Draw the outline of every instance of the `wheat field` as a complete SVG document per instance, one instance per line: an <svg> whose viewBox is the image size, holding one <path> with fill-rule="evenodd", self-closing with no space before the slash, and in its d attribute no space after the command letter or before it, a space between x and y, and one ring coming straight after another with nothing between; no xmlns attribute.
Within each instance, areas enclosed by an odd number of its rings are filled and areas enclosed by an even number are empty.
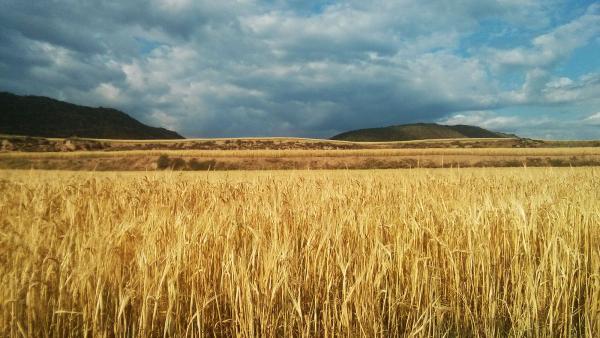
<svg viewBox="0 0 600 338"><path fill-rule="evenodd" d="M94 172L0 171L0 337L59 337L240 336L244 337L295 336L364 336L369 337L414 336L597 336L600 332L600 168L434 169L341 171L100 173Z"/></svg>

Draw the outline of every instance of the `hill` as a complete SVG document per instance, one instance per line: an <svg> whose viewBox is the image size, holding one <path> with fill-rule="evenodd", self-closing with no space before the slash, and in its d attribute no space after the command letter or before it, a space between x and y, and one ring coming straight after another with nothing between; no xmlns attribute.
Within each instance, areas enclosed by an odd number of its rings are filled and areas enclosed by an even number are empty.
<svg viewBox="0 0 600 338"><path fill-rule="evenodd" d="M41 96L21 96L0 91L0 134L21 135L47 137L78 137L108 139L182 139L183 137L175 132L162 128L151 127L140 122L125 113L115 109L102 107L96 108L77 105Z"/></svg>
<svg viewBox="0 0 600 338"><path fill-rule="evenodd" d="M462 125L449 126L430 123L418 123L416 124L408 124L377 128L362 129L345 132L331 137L332 140L339 140L361 142L407 141L412 140L439 139L476 138L507 138L516 136L497 132L490 131L476 126Z"/></svg>

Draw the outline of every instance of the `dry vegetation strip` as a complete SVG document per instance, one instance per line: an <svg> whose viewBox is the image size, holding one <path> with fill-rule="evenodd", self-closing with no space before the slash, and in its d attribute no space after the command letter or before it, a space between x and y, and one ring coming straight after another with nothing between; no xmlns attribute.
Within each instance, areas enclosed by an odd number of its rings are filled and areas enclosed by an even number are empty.
<svg viewBox="0 0 600 338"><path fill-rule="evenodd" d="M597 336L600 329L600 168L526 169L463 169L390 171L167 173L85 173L0 170L0 336L196 336L201 335L278 336L407 336Z"/></svg>
<svg viewBox="0 0 600 338"><path fill-rule="evenodd" d="M156 156L161 155L189 157L226 158L236 157L255 158L340 157L363 157L386 156L485 156L585 156L600 155L600 147L575 147L571 148L436 148L414 149L358 149L336 150L215 150L141 150L119 151L84 151L62 152L8 152L0 153L0 159L23 158L87 158L110 157L143 156Z"/></svg>
<svg viewBox="0 0 600 338"><path fill-rule="evenodd" d="M385 149L313 150L154 150L108 151L42 152L10 152L0 153L0 169L32 169L93 170L103 171L110 170L149 170L162 169L189 170L262 170L285 169L366 169L457 167L573 166L600 166L600 147L580 147L578 148L473 148Z"/></svg>
<svg viewBox="0 0 600 338"><path fill-rule="evenodd" d="M148 140L144 141L128 140L107 140L72 138L63 139L32 137L0 135L0 152L22 151L27 152L61 152L84 151L145 151L152 150L156 151L207 150L300 150L389 149L456 148L543 148L600 147L600 141L549 141L515 138L489 139L439 139L387 142L357 142L311 139L287 138L253 138L231 139L195 139L173 140Z"/></svg>

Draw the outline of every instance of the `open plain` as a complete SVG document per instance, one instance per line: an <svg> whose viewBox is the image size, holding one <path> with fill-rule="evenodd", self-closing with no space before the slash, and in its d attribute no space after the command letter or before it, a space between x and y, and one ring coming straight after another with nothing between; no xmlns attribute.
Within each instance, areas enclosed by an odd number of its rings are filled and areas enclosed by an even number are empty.
<svg viewBox="0 0 600 338"><path fill-rule="evenodd" d="M355 142L317 139L287 138L192 139L180 140L108 140L70 138L66 139L7 136L0 136L0 169L45 169L109 171L145 171L170 169L199 171L214 170L270 170L293 169L375 169L473 167L563 167L600 166L600 141L544 141L519 138L426 140L389 142Z"/></svg>

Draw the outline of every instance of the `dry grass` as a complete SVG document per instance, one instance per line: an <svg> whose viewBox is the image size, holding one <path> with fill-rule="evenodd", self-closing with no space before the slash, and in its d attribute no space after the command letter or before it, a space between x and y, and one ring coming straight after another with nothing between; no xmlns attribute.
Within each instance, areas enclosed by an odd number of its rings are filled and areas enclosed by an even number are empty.
<svg viewBox="0 0 600 338"><path fill-rule="evenodd" d="M0 170L0 336L196 336L200 335L281 336L598 336L600 325L600 176L599 168L523 169L464 169L384 171L187 173L86 173Z"/></svg>
<svg viewBox="0 0 600 338"><path fill-rule="evenodd" d="M295 169L379 169L402 168L465 167L517 167L528 166L532 167L549 166L600 166L600 147L573 147L569 148L434 148L412 149L356 149L334 150L299 149L277 150L273 149L239 150L139 150L105 151L41 152L10 152L0 153L0 169L46 169L116 171L131 170L152 170L170 168L177 170L268 170ZM168 161L159 159L168 157Z"/></svg>
<svg viewBox="0 0 600 338"><path fill-rule="evenodd" d="M304 142L308 143L317 142L342 143L375 144L411 143L422 142L435 142L446 141L450 142L459 141L475 142L482 141L502 141L515 138L461 138L439 139L429 139L402 141L365 142L357 142L342 140L338 140L315 138L289 137L244 137L214 138L196 138L174 139L143 139L139 140L131 139L107 139L85 138L72 138L32 137L34 138L45 139L55 141L75 140L120 143L142 144L149 143L175 143L201 141L223 142L228 141L268 141L291 142ZM0 134L0 138L33 138L29 136Z"/></svg>
<svg viewBox="0 0 600 338"><path fill-rule="evenodd" d="M103 151L117 151L121 152L136 151L173 151L173 154L180 154L180 151L243 151L240 156L244 156L250 151L273 150L280 152L267 152L265 156L279 156L287 150L309 151L314 150L323 150L396 149L453 148L572 148L594 147L600 148L600 141L546 141L516 138L488 139L439 139L387 142L355 142L318 139L284 138L249 138L227 139L194 139L172 140L147 140L143 141L129 140L107 140L74 138L62 139L0 135L0 153L13 152L85 152L94 151L89 156L96 156ZM299 152L297 156L313 156L312 152ZM328 153L318 153L318 156L328 156ZM210 152L203 152L208 156L212 156ZM253 156L263 156L264 152ZM338 156L339 153L331 156Z"/></svg>
<svg viewBox="0 0 600 338"><path fill-rule="evenodd" d="M143 156L156 156L164 154L170 156L221 158L243 157L248 158L267 158L344 157L408 156L587 156L600 155L600 147L573 147L571 148L435 148L413 149L351 149L329 150L298 150L294 149L284 150L139 150L117 151L84 151L62 152L12 152L0 153L0 159L7 158L85 158L108 157Z"/></svg>

